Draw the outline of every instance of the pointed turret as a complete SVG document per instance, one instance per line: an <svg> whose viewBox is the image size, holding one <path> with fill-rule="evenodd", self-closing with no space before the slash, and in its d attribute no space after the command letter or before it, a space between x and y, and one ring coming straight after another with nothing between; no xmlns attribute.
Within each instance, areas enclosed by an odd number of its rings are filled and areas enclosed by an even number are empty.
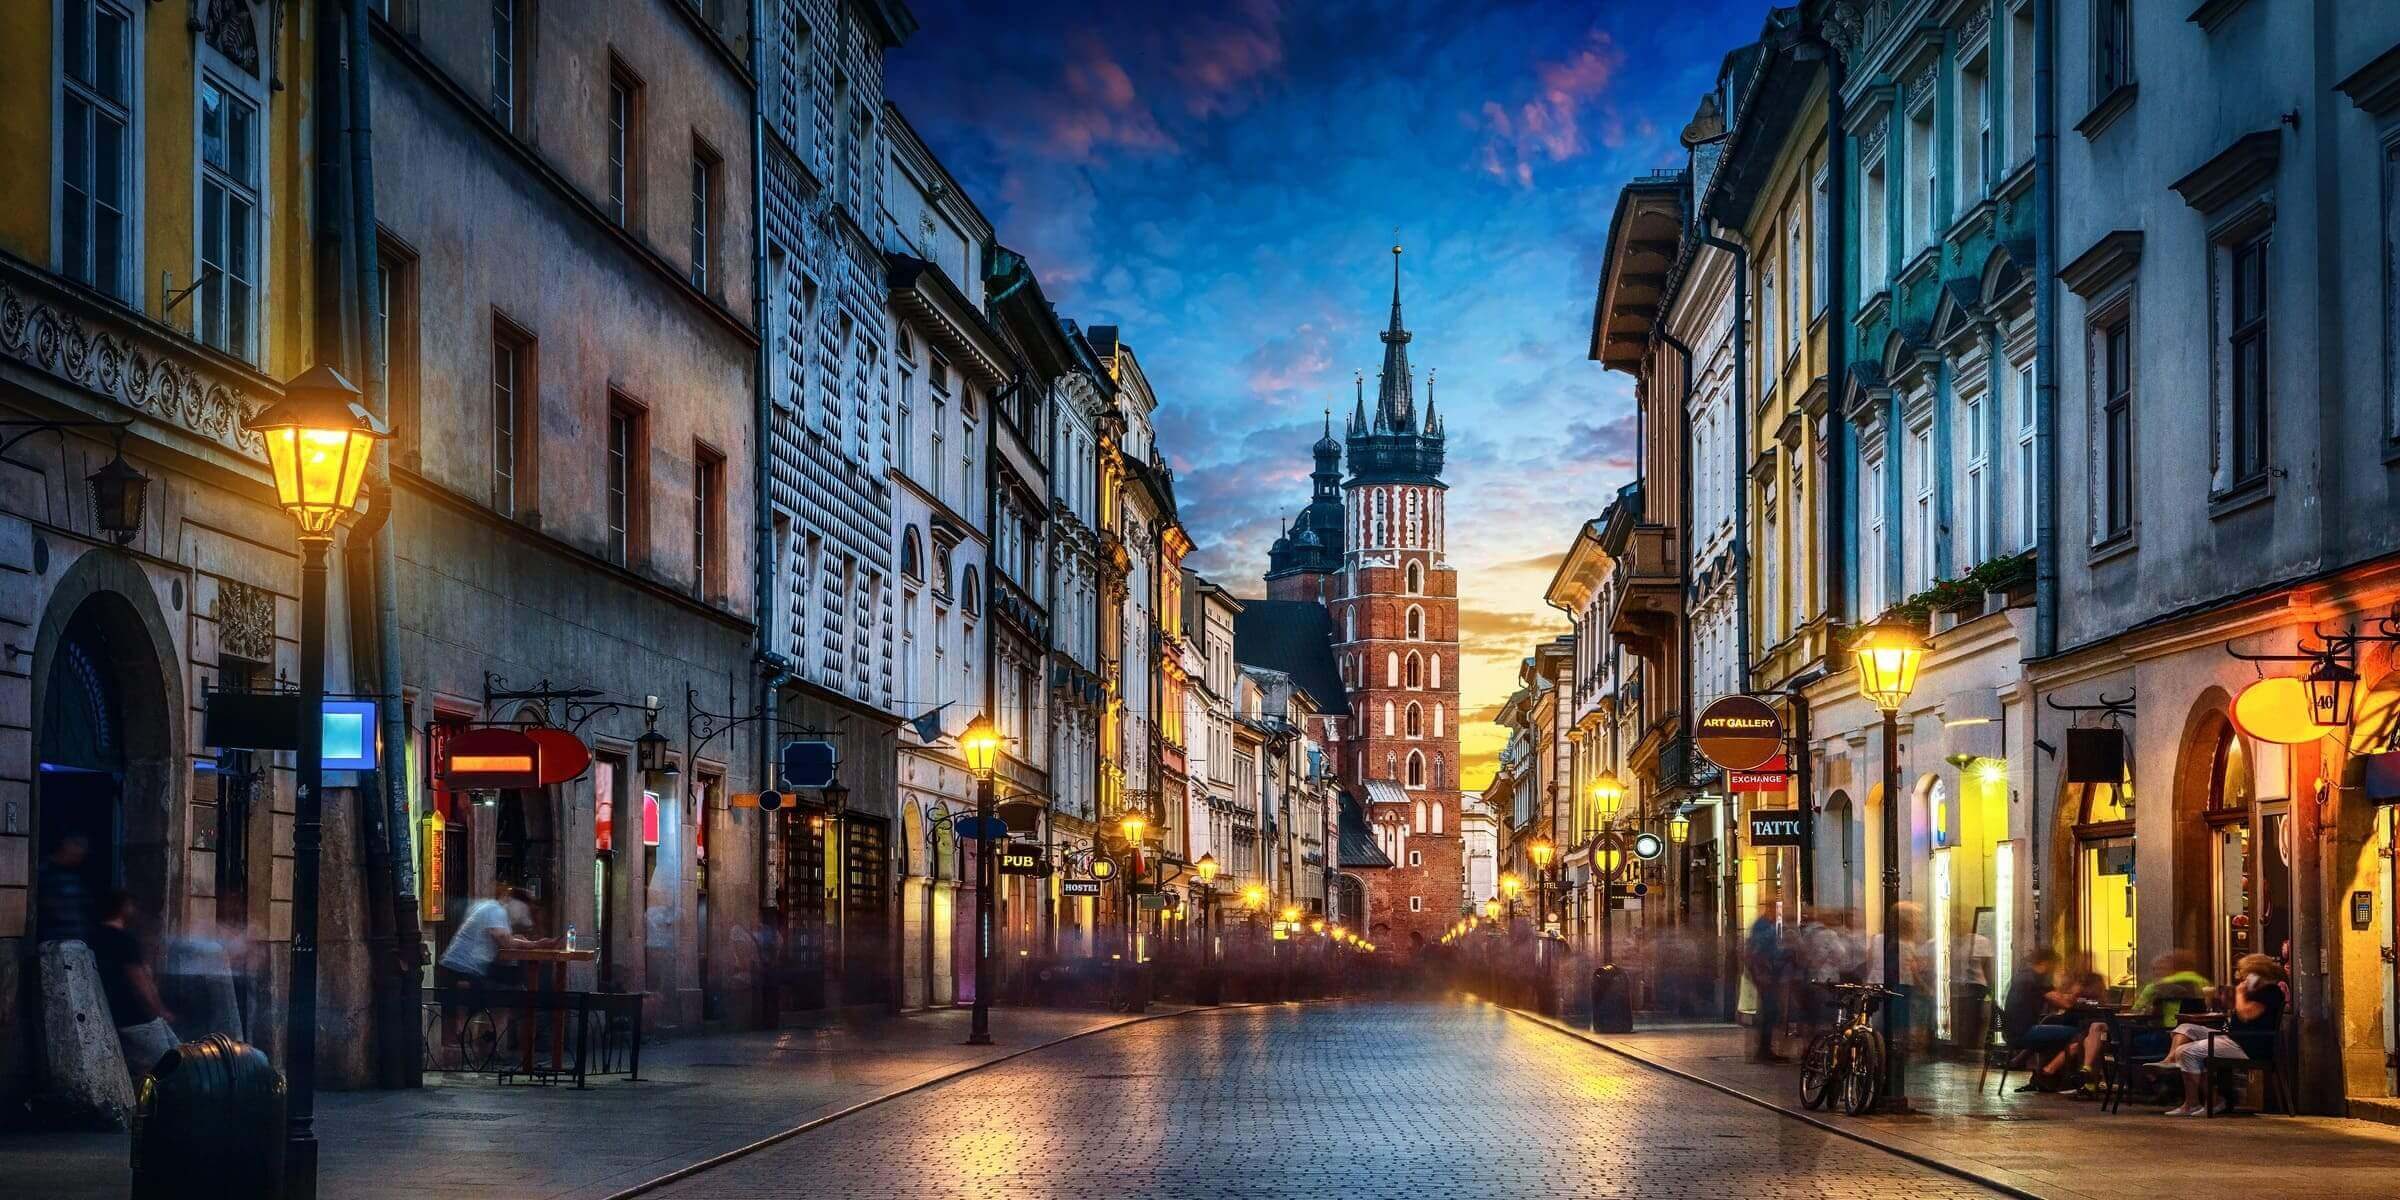
<svg viewBox="0 0 2400 1200"><path fill-rule="evenodd" d="M1403 322L1400 286L1400 257L1404 249L1396 243L1393 247L1393 285L1389 326L1381 336L1385 349L1383 368L1380 379L1377 425L1392 432L1413 432L1415 424L1413 408L1412 381L1406 348L1412 337Z"/></svg>
<svg viewBox="0 0 2400 1200"><path fill-rule="evenodd" d="M1367 420L1363 397L1363 371L1354 371L1355 411L1351 419L1348 432L1353 435L1365 432L1367 427Z"/></svg>

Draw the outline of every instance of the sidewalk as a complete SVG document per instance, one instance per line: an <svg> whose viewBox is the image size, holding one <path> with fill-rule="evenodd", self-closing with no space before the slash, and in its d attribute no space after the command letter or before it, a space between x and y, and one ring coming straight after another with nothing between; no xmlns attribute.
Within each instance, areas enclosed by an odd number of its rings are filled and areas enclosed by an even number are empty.
<svg viewBox="0 0 2400 1200"><path fill-rule="evenodd" d="M1797 1065L1749 1062L1749 1030L1720 1024L1651 1026L1629 1035L1598 1035L1544 1018L1528 1017L1594 1044L1816 1121L1835 1130L2043 1200L2111 1200L2169 1194L2304 1195L2316 1200L2367 1200L2394 1195L2390 1173L2400 1161L2400 1128L2352 1119L2250 1114L2210 1119L2163 1117L2158 1107L2129 1101L2113 1115L2094 1104L2049 1094L1993 1094L1989 1086L1978 1088L1979 1064L1924 1060L1911 1064L1910 1101L1916 1112L1906 1116L1849 1118L1836 1111L1807 1113L1798 1102ZM2012 1088L2025 1079L2021 1071L2009 1079Z"/></svg>
<svg viewBox="0 0 2400 1200"><path fill-rule="evenodd" d="M641 1082L611 1077L587 1088L506 1086L466 1075L429 1074L423 1090L320 1093L317 1101L321 1194L331 1200L468 1200L494 1196L594 1200L843 1109L1067 1037L1190 1010L1156 1003L1145 1018L1093 1011L995 1009L993 1046L965 1047L968 1012L948 1010L892 1018L864 1026L698 1036L644 1048ZM116 1200L129 1192L127 1134L0 1135L0 1200Z"/></svg>

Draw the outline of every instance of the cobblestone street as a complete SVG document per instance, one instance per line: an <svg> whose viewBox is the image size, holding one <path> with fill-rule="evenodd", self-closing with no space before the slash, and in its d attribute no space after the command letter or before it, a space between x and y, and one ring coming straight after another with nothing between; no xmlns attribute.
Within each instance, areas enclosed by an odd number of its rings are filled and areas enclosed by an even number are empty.
<svg viewBox="0 0 2400 1200"><path fill-rule="evenodd" d="M1487 1007L1349 1003L1207 1013L1125 1027L1058 1046L864 1111L694 1177L658 1194L679 1197L853 1196L910 1197L1342 1197L1346 1200L1436 1200L1443 1197L1768 1197L1981 1196L1993 1193L1789 1119L1645 1069Z"/></svg>

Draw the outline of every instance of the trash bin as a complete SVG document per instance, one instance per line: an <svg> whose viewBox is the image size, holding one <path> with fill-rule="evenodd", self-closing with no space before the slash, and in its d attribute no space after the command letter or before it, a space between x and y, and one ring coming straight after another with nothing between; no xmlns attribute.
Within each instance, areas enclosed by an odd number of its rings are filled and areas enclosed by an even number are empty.
<svg viewBox="0 0 2400 1200"><path fill-rule="evenodd" d="M286 1130L285 1081L260 1050L219 1033L169 1050L140 1088L132 1132L132 1197L137 1200L227 1200L282 1195Z"/></svg>
<svg viewBox="0 0 2400 1200"><path fill-rule="evenodd" d="M1627 989L1628 982L1619 966L1609 964L1594 970L1591 981L1591 1028L1596 1033L1631 1033L1633 1028L1630 994Z"/></svg>

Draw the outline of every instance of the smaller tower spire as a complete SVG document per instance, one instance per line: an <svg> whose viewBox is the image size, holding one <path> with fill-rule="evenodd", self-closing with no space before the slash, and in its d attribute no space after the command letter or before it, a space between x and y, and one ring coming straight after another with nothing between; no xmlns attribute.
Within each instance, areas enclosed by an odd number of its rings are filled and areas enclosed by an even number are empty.
<svg viewBox="0 0 2400 1200"><path fill-rule="evenodd" d="M1354 388L1356 392L1356 405L1350 428L1352 433L1362 433L1366 431L1367 421L1363 398L1363 370L1354 370Z"/></svg>

